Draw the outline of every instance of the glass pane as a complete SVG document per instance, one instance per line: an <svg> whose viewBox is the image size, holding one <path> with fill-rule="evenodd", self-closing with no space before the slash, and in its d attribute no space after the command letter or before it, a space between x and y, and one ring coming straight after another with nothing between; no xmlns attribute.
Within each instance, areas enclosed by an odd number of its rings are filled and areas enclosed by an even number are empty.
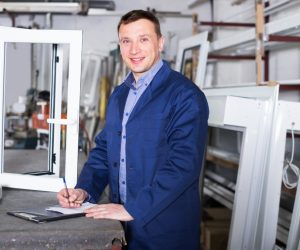
<svg viewBox="0 0 300 250"><path fill-rule="evenodd" d="M6 55L5 68L5 115L4 119L5 123L4 130L4 173L33 174L37 175L48 174L48 162L49 128L47 120L50 116L51 111L50 102L50 88L52 80L52 44L11 43L6 43L5 50ZM65 100L60 102L56 107L61 107L62 117L66 117L67 105ZM68 75L68 58L64 58L63 71L63 79L67 79ZM55 94L62 93L62 99L66 100L67 86L63 89L57 90ZM64 151L64 145L65 135L61 136L60 148ZM69 46L63 46L66 51L64 54L68 55ZM61 166L64 166L64 157L60 157ZM65 134L65 129L58 133ZM66 80L62 83L66 85Z"/></svg>
<svg viewBox="0 0 300 250"><path fill-rule="evenodd" d="M188 78L194 82L195 82L196 78L198 64L198 60L200 51L200 46L196 46L196 47L186 49L185 51L184 49L182 64L181 68L181 72Z"/></svg>
<svg viewBox="0 0 300 250"><path fill-rule="evenodd" d="M291 219L293 211L297 187L298 178L297 174L298 170L297 169L299 165L300 161L300 155L298 150L300 143L297 134L294 139L294 151L293 149L293 145L291 133L287 133L286 143L285 148L285 156L283 164L283 181L281 186L280 201L280 206L278 218L276 240L276 244L281 247L286 248L286 246L289 230L290 232Z"/></svg>
<svg viewBox="0 0 300 250"><path fill-rule="evenodd" d="M203 171L203 176L202 219L202 230L203 235L202 242L203 246L208 247L208 243L204 240L205 235L209 234L217 227L219 228L218 237L222 240L222 245L226 250L231 224L232 210L234 201L235 191L239 167L241 143L243 136L243 132L224 129L219 128L209 127L209 132L205 163Z"/></svg>

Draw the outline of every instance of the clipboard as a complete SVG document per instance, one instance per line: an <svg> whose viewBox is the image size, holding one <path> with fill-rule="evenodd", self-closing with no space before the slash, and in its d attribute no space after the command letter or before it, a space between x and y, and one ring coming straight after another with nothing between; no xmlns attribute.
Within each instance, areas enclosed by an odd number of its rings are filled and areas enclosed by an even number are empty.
<svg viewBox="0 0 300 250"><path fill-rule="evenodd" d="M64 214L56 212L50 211L34 212L36 211L28 211L24 210L26 211L10 211L6 214L29 221L37 223L42 223L60 220L65 219L73 218L77 217L81 217L85 215L85 213L84 213Z"/></svg>
<svg viewBox="0 0 300 250"><path fill-rule="evenodd" d="M13 216L26 220L38 223L42 223L47 222L60 220L85 216L84 210L93 206L95 206L95 204L87 202L84 202L81 207L75 208L63 208L58 205L48 207L31 209L31 210L27 209L15 211L11 211L7 212L7 214Z"/></svg>

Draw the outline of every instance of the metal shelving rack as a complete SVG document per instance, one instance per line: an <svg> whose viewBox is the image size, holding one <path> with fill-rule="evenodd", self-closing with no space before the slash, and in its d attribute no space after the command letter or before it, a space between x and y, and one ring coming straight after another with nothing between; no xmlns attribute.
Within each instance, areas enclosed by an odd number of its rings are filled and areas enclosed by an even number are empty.
<svg viewBox="0 0 300 250"><path fill-rule="evenodd" d="M211 42L209 50L208 59L213 60L256 60L257 65L259 62L256 51L265 52L260 55L263 62L264 69L264 77L261 72L257 72L257 78L262 79L256 82L256 84L266 84L269 80L269 55L270 51L278 49L292 43L300 43L300 16L296 14L269 22L269 15L278 12L283 9L300 4L300 1L289 0L270 6L263 6L258 13L259 17L256 23L236 22L212 22L200 21L196 24L215 27L243 27L248 29L241 31L237 31L235 34L228 37ZM290 89L289 85L299 85L300 83L300 79L294 79L290 80L276 81L282 85L288 85L287 87L281 85L281 89ZM258 30L263 31L262 35L258 35ZM201 88L206 88L202 84ZM260 19L264 18L265 22ZM300 89L297 86L296 89Z"/></svg>

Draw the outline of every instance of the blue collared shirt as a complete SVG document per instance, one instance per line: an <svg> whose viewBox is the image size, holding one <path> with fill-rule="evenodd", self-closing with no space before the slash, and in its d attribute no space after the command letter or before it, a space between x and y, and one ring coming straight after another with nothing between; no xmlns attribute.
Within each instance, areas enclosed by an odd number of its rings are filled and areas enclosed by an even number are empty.
<svg viewBox="0 0 300 250"><path fill-rule="evenodd" d="M162 66L163 63L161 59L154 65L153 65L151 69L144 73L142 77L136 82L134 78L132 71L127 75L123 83L130 87L125 106L123 115L122 124L122 133L120 155L119 183L119 187L120 199L122 203L126 203L126 143L126 125L132 111L137 102L152 80Z"/></svg>

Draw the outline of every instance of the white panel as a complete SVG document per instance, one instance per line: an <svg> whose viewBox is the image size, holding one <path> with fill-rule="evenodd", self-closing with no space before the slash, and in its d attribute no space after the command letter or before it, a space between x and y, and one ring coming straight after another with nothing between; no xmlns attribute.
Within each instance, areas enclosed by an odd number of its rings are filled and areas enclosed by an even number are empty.
<svg viewBox="0 0 300 250"><path fill-rule="evenodd" d="M93 108L96 104L97 97L99 94L98 88L99 86L99 77L101 74L101 63L105 56L108 56L103 53L104 54L92 53L93 52L86 54L83 61L82 71L81 84L82 84L81 89L81 97L80 104L85 107L88 108ZM92 71L92 77L89 77L91 74Z"/></svg>
<svg viewBox="0 0 300 250"><path fill-rule="evenodd" d="M64 184L62 179L54 176L37 176L27 175L8 173L1 173L0 176L0 182L3 187L22 189L36 190L45 191L57 192L61 189L64 188Z"/></svg>
<svg viewBox="0 0 300 250"><path fill-rule="evenodd" d="M204 94L207 96L234 96L247 98L270 99L268 98L277 99L278 95L279 87L278 85L276 86L246 86L242 87L238 86L233 87L221 88L207 89L203 90Z"/></svg>
<svg viewBox="0 0 300 250"><path fill-rule="evenodd" d="M71 124L67 127L66 140L66 152L65 173L65 177L67 182L69 186L74 187L77 181L77 173L78 151L78 145L79 123L79 110L80 90L81 68L81 62L82 40L82 33L78 31L76 38L70 45L70 54L69 59L70 61L69 66L68 99L68 103L67 120L70 120Z"/></svg>
<svg viewBox="0 0 300 250"><path fill-rule="evenodd" d="M81 31L75 30L41 30L14 28L0 26L0 41L11 42L16 42L35 43L39 43L62 44L64 43L69 44L78 39L82 40L81 35Z"/></svg>
<svg viewBox="0 0 300 250"><path fill-rule="evenodd" d="M210 115L209 113L209 118L208 122L210 126L223 126L224 124L224 118L226 106L227 97L225 96L207 96L207 100L209 105Z"/></svg>
<svg viewBox="0 0 300 250"><path fill-rule="evenodd" d="M4 80L5 74L4 76L5 70L5 45L3 41L0 41L0 165L1 163L0 169L0 173L2 173L4 169L3 149L4 147L4 112L5 108L4 106L4 102L5 96L4 98L5 90L5 84ZM0 181L0 185L1 187L1 183Z"/></svg>

